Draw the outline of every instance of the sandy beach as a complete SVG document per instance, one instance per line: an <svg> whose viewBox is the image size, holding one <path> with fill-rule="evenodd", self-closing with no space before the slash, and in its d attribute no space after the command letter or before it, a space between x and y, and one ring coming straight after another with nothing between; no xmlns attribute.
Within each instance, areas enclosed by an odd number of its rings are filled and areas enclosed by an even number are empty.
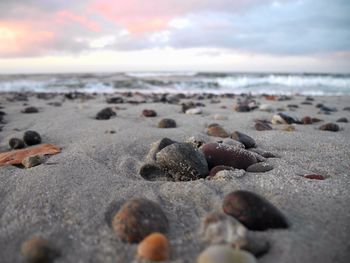
<svg viewBox="0 0 350 263"><path fill-rule="evenodd" d="M14 137L22 138L25 131L30 130L36 131L42 136L42 142L62 147L61 153L52 156L43 164L27 169L11 166L0 167L0 263L26 262L21 253L21 244L33 235L39 235L50 241L61 254L54 262L94 262L115 263L140 262L135 256L138 245L123 242L114 232L111 226L112 217L125 201L137 197L146 198L159 204L169 221L169 230L166 235L171 245L171 254L169 262L184 263L196 262L196 258L207 246L197 235L203 217L210 211L222 211L222 203L225 195L236 190L248 190L265 198L282 212L290 224L288 229L271 229L254 232L269 241L270 247L268 252L257 259L259 263L271 263L312 262L323 263L334 262L345 263L350 261L350 123L336 122L341 117L350 119L350 96L315 96L309 104L303 104L306 96L293 96L288 100L270 100L262 96L253 97L258 106L268 103L269 112L256 109L246 112L238 112L233 109L241 96L197 96L168 100L173 103L155 102L155 97L136 95L130 97L123 95L82 95L75 98L61 94L38 98L36 94L26 94L26 100L13 93L1 93L0 98L0 111L4 112L0 134L0 152L10 151L8 141ZM213 180L203 179L181 182L144 180L139 173L152 143L163 138L168 138L181 142L192 136L202 137L214 142L222 139L207 135L207 126L217 122L229 133L240 131L250 136L256 141L257 149L268 151L278 156L266 160L274 169L263 173L245 172L243 177L227 180ZM285 124L271 124L274 130L258 131L254 128L255 119L270 119L280 111L299 119L308 116L323 120L309 125L293 124L295 131L284 131ZM201 114L184 114L181 109L181 103L190 101L203 104ZM117 114L108 120L95 120L96 113L107 107L112 107ZM156 127L162 118L170 118L176 121L177 127L165 129ZM339 124L340 130L336 132L318 130L320 126L329 122ZM114 96L123 97L123 103L107 104L106 99ZM141 112L145 109L154 109L157 117L144 117ZM304 174L316 174L324 176L324 180L305 179ZM21 113L28 105L38 108L39 113ZM336 110L325 113L315 106L320 103Z"/></svg>

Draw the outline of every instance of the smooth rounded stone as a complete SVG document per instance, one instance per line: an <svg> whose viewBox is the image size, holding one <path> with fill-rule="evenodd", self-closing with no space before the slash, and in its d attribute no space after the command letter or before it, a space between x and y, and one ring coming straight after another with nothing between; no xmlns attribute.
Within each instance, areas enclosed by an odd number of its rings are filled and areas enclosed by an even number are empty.
<svg viewBox="0 0 350 263"><path fill-rule="evenodd" d="M256 121L258 122L255 122L255 129L258 131L272 130L272 128L268 123L260 121Z"/></svg>
<svg viewBox="0 0 350 263"><path fill-rule="evenodd" d="M40 111L35 107L27 107L20 112L25 113L29 113L27 114L33 113L37 113Z"/></svg>
<svg viewBox="0 0 350 263"><path fill-rule="evenodd" d="M210 125L212 126L208 126L207 133L208 135L216 137L225 138L229 137L229 135L223 127L219 125Z"/></svg>
<svg viewBox="0 0 350 263"><path fill-rule="evenodd" d="M189 115L195 115L202 114L202 110L199 108L193 108L186 110L186 111L185 113Z"/></svg>
<svg viewBox="0 0 350 263"><path fill-rule="evenodd" d="M344 117L340 118L335 122L348 123L348 119Z"/></svg>
<svg viewBox="0 0 350 263"><path fill-rule="evenodd" d="M247 234L247 229L238 221L234 218L227 215L221 212L211 212L202 218L199 234L201 239L205 242L212 245L219 244L226 244L230 245L234 247L240 247L247 244L246 236Z"/></svg>
<svg viewBox="0 0 350 263"><path fill-rule="evenodd" d="M337 124L333 123L329 123L325 124L319 127L320 130L329 131L336 132L340 130L339 126Z"/></svg>
<svg viewBox="0 0 350 263"><path fill-rule="evenodd" d="M274 115L271 120L272 124L290 124L298 122L293 118L287 115L288 114L281 113L277 113L279 114Z"/></svg>
<svg viewBox="0 0 350 263"><path fill-rule="evenodd" d="M263 162L259 162L259 163L254 164L250 166L246 169L247 172L251 172L258 173L265 172L269 171L273 169L273 166L267 163Z"/></svg>
<svg viewBox="0 0 350 263"><path fill-rule="evenodd" d="M189 102L183 103L181 104L182 112L185 113L186 113L187 110L191 109L196 107L195 103L191 101Z"/></svg>
<svg viewBox="0 0 350 263"><path fill-rule="evenodd" d="M274 110L274 109L271 104L262 104L259 106L259 110L262 111L269 112L273 112Z"/></svg>
<svg viewBox="0 0 350 263"><path fill-rule="evenodd" d="M22 161L22 165L26 168L31 168L35 166L37 166L45 162L46 160L45 156L41 155L32 155L34 156L29 156L24 158Z"/></svg>
<svg viewBox="0 0 350 263"><path fill-rule="evenodd" d="M240 142L244 145L246 149L253 148L257 145L256 144L255 140L251 137L245 134L238 131L235 131L231 134L231 138Z"/></svg>
<svg viewBox="0 0 350 263"><path fill-rule="evenodd" d="M234 110L237 112L248 112L252 109L248 106L250 105L243 104L239 104L235 106L234 105Z"/></svg>
<svg viewBox="0 0 350 263"><path fill-rule="evenodd" d="M209 178L209 180L220 181L231 181L237 178L240 178L244 176L245 174L245 170L241 169L236 169L232 170L226 170L218 171L214 176Z"/></svg>
<svg viewBox="0 0 350 263"><path fill-rule="evenodd" d="M251 165L257 162L256 157L250 152L244 149L223 144L215 143L207 143L201 147L201 151L203 152L206 159L208 163L209 169L214 167L220 165L230 166L239 169L245 169Z"/></svg>
<svg viewBox="0 0 350 263"><path fill-rule="evenodd" d="M257 263L257 262L254 256L248 252L244 251L245 250L234 249L227 245L212 245L206 249L199 255L197 259L197 263Z"/></svg>
<svg viewBox="0 0 350 263"><path fill-rule="evenodd" d="M322 120L318 118L312 118L312 123L315 123L323 121L324 120Z"/></svg>
<svg viewBox="0 0 350 263"><path fill-rule="evenodd" d="M29 146L40 144L42 140L41 141L41 137L39 133L35 131L34 131L29 130L25 132L23 137L23 141Z"/></svg>
<svg viewBox="0 0 350 263"><path fill-rule="evenodd" d="M252 192L241 190L236 191L228 194L224 197L223 206L223 211L227 214L233 216L249 229L252 230L264 230L274 228L288 228L288 224L286 219L282 213L273 205L269 201L262 197Z"/></svg>
<svg viewBox="0 0 350 263"><path fill-rule="evenodd" d="M169 176L159 167L156 164L152 163L147 163L143 165L142 165L139 171L140 176L146 180L153 181L173 181L173 179Z"/></svg>
<svg viewBox="0 0 350 263"><path fill-rule="evenodd" d="M151 163L152 162L156 161L156 154L161 150L167 146L171 145L172 144L177 142L167 138L163 138L151 144L151 146L146 158L147 161Z"/></svg>
<svg viewBox="0 0 350 263"><path fill-rule="evenodd" d="M174 143L164 148L156 154L156 162L159 167L164 171L170 175L176 181L186 181L195 180L206 177L209 174L207 162L203 153L196 148L192 145L187 143Z"/></svg>
<svg viewBox="0 0 350 263"><path fill-rule="evenodd" d="M293 125L287 125L283 127L282 130L283 131L291 132L296 130L295 126Z"/></svg>
<svg viewBox="0 0 350 263"><path fill-rule="evenodd" d="M302 123L306 125L311 124L313 123L312 118L308 116L306 116L302 118L301 121Z"/></svg>
<svg viewBox="0 0 350 263"><path fill-rule="evenodd" d="M249 151L256 153L265 158L272 158L277 157L276 155L271 152L266 151L256 148L250 148Z"/></svg>
<svg viewBox="0 0 350 263"><path fill-rule="evenodd" d="M325 178L324 176L317 174L306 174L302 177L309 179L320 180L324 180Z"/></svg>
<svg viewBox="0 0 350 263"><path fill-rule="evenodd" d="M115 111L114 112L112 108L108 107L106 108L105 108L98 112L95 118L98 120L109 120L111 117L116 116L116 112Z"/></svg>
<svg viewBox="0 0 350 263"><path fill-rule="evenodd" d="M224 138L223 140L217 141L215 142L220 143L221 143L232 146L245 149L245 145L242 143L238 141L231 138Z"/></svg>
<svg viewBox="0 0 350 263"><path fill-rule="evenodd" d="M214 120L228 120L228 117L223 115L217 114L216 113L213 117Z"/></svg>
<svg viewBox="0 0 350 263"><path fill-rule="evenodd" d="M219 166L216 166L211 169L210 170L208 177L209 178L210 178L216 175L216 173L218 173L220 171L227 170L232 171L236 170L232 167L230 166L221 165L217 165Z"/></svg>
<svg viewBox="0 0 350 263"><path fill-rule="evenodd" d="M157 115L156 111L149 109L145 109L142 111L142 115L145 117L156 117Z"/></svg>
<svg viewBox="0 0 350 263"><path fill-rule="evenodd" d="M28 263L48 263L53 262L56 258L60 256L60 255L59 251L54 248L53 247L47 240L38 236L34 236L28 240L23 243L21 247L21 253Z"/></svg>
<svg viewBox="0 0 350 263"><path fill-rule="evenodd" d="M107 98L106 101L108 104L119 104L124 103L124 99L121 97L109 97L111 98Z"/></svg>
<svg viewBox="0 0 350 263"><path fill-rule="evenodd" d="M309 101L304 101L300 103L303 105L313 105L313 103Z"/></svg>
<svg viewBox="0 0 350 263"><path fill-rule="evenodd" d="M9 141L9 145L11 149L21 149L25 147L25 145L23 141L24 140L22 140L18 138L11 138Z"/></svg>
<svg viewBox="0 0 350 263"><path fill-rule="evenodd" d="M145 237L154 232L165 233L168 231L169 225L168 220L166 216L160 206L156 203L147 199L141 198L136 198L128 201L120 208L113 218L112 223L112 227L115 233L120 237L122 241L131 243L135 243L139 242L145 238Z"/></svg>
<svg viewBox="0 0 350 263"><path fill-rule="evenodd" d="M350 107L345 107L344 106L343 111L350 111Z"/></svg>
<svg viewBox="0 0 350 263"><path fill-rule="evenodd" d="M141 241L137 248L137 255L139 258L151 261L165 261L169 259L170 257L170 245L168 239L163 234L159 233L153 233L149 235L146 238Z"/></svg>
<svg viewBox="0 0 350 263"><path fill-rule="evenodd" d="M160 120L158 124L158 128L176 128L177 126L176 121L172 119L166 119L168 118Z"/></svg>

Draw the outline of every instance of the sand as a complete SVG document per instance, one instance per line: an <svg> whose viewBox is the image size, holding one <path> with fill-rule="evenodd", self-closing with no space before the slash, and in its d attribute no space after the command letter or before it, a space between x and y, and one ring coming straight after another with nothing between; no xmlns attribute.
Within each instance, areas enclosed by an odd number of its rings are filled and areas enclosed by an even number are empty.
<svg viewBox="0 0 350 263"><path fill-rule="evenodd" d="M222 201L225 194L238 189L250 190L265 197L285 214L291 224L289 229L264 231L256 234L266 237L271 244L271 250L257 261L263 263L318 262L349 262L350 258L350 149L350 123L339 123L342 131L332 132L316 130L322 124L296 125L296 132L281 131L283 125L273 125L273 131L255 131L253 119L258 118L270 119L274 114L257 110L247 113L233 112L232 107L237 99L224 98L217 104L212 104L207 100L201 100L205 105L202 115L187 115L182 113L179 105L152 103L134 105L126 103L118 104L117 117L104 121L94 120L95 113L107 106L104 95L99 95L90 100L64 100L62 107L48 106L47 102L62 101L61 95L49 100L40 100L33 96L29 97L28 105L38 107L41 111L36 114L24 114L20 112L24 107L22 101L10 102L6 100L12 94L0 94L0 105L4 107L6 123L0 133L0 151L8 151L8 140L14 136L22 137L24 130L34 130L42 134L43 142L62 146L62 152L50 158L47 163L28 169L22 169L12 166L0 167L0 263L25 262L20 253L20 244L33 235L39 235L49 239L63 254L54 262L134 262L137 245L123 243L113 232L110 226L110 219L123 202L133 197L144 197L159 203L170 221L170 230L168 234L172 249L171 262L194 262L198 254L206 247L199 239L197 234L201 219L208 211L221 210ZM267 159L275 168L267 173L246 173L243 177L228 181L209 181L204 179L188 182L145 181L137 172L143 163L151 143L164 137L182 141L191 136L205 134L205 126L214 122L219 123L228 131L240 130L255 139L259 148L273 152L281 158ZM258 102L271 104L275 108L284 107L288 104L299 104L297 111L285 111L299 118L307 115L320 118L328 122L334 122L341 117L350 118L350 112L342 109L350 104L350 97L316 97L312 105L299 105L306 97L295 96L289 101L269 101L259 97ZM161 118L174 118L179 126L173 129L158 129L157 124ZM318 114L315 105L321 102L330 107L337 107L338 111L330 115ZM327 177L324 181L306 179L300 176L306 173L318 173ZM152 118L140 117L144 108L157 110L158 117ZM228 120L212 120L215 114L226 115ZM114 134L105 131L115 130Z"/></svg>

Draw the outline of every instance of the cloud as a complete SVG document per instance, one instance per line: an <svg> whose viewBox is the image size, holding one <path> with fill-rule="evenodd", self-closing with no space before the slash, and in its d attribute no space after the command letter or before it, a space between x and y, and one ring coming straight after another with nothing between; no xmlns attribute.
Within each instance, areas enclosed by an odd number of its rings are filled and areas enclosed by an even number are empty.
<svg viewBox="0 0 350 263"><path fill-rule="evenodd" d="M282 55L297 55L331 53L344 54L350 51L350 0L282 0L278 1L268 0L154 0L150 1L138 0L77 0L73 1L63 0L28 0L0 1L0 57L15 57L78 53L96 49L113 50L138 50L169 47L178 49L199 48L210 48L230 50L236 52Z"/></svg>

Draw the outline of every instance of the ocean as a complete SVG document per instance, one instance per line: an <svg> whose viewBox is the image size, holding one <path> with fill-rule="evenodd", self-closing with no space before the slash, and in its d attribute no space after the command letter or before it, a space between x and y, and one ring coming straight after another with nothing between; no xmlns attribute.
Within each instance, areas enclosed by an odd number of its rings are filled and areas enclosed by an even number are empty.
<svg viewBox="0 0 350 263"><path fill-rule="evenodd" d="M0 75L0 92L53 92L61 93L68 92L107 93L131 91L147 93L212 93L217 94L230 93L239 94L243 93L260 94L278 94L291 95L295 94L306 95L350 95L350 74L314 74L248 73L172 72L129 72L127 73L108 73L64 74L6 75Z"/></svg>

